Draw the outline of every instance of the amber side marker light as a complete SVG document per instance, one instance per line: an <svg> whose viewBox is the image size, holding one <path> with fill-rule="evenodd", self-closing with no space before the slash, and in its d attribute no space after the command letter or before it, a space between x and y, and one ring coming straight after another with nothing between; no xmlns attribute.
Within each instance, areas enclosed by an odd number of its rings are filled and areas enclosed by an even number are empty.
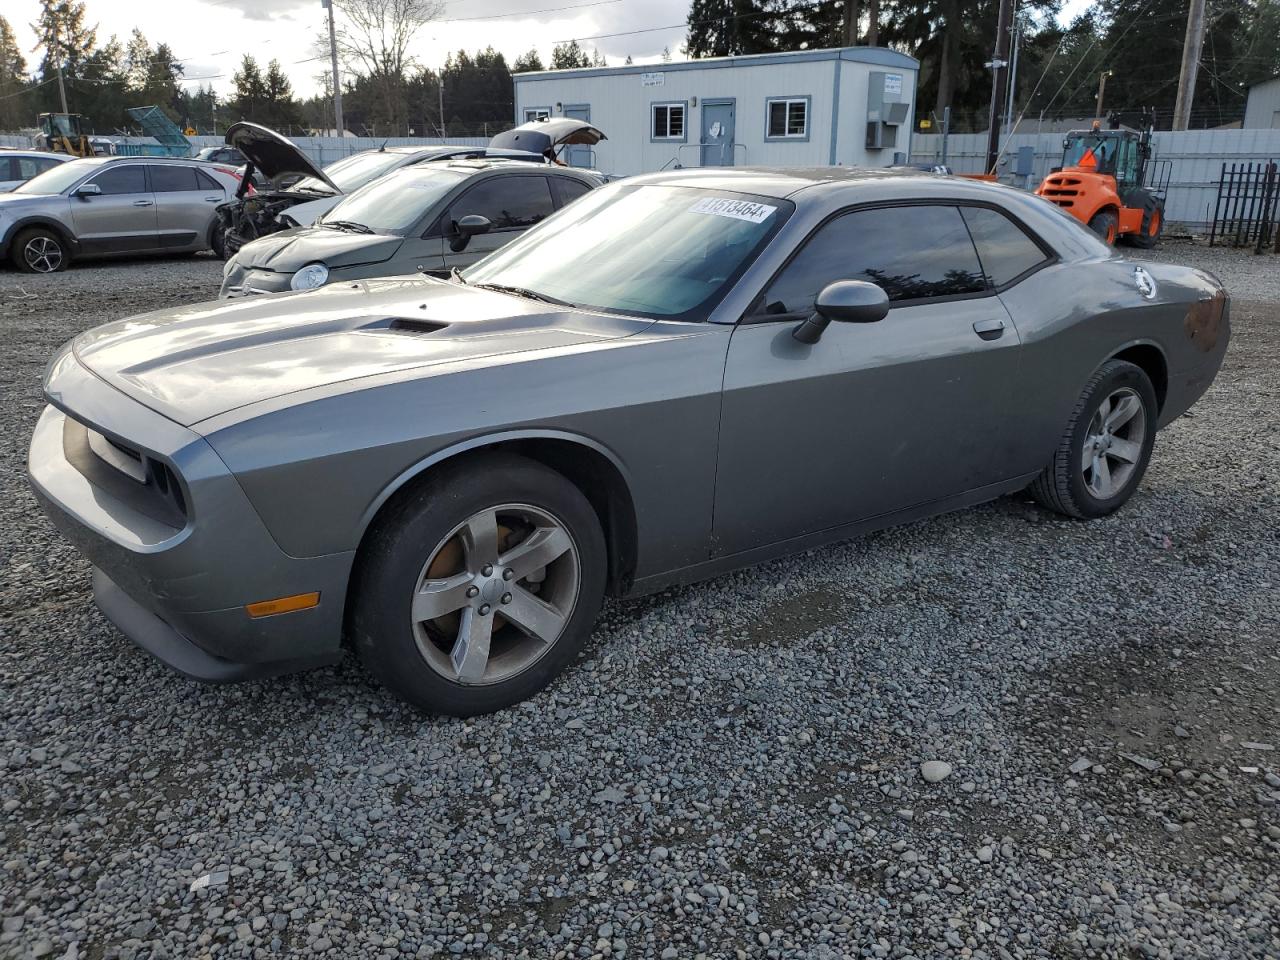
<svg viewBox="0 0 1280 960"><path fill-rule="evenodd" d="M311 592L249 604L244 607L250 617L255 619L313 608L319 604L320 592Z"/></svg>

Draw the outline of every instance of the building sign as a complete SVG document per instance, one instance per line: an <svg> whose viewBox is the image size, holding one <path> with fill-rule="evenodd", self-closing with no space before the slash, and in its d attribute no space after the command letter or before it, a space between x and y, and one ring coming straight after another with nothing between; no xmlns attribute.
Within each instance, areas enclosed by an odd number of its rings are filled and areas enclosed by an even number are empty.
<svg viewBox="0 0 1280 960"><path fill-rule="evenodd" d="M884 80L884 94L902 95L903 87L903 76L900 74L886 74Z"/></svg>
<svg viewBox="0 0 1280 960"><path fill-rule="evenodd" d="M641 82L643 87L664 86L665 82L665 74L660 71L655 73L641 73ZM901 79L899 76L899 83Z"/></svg>

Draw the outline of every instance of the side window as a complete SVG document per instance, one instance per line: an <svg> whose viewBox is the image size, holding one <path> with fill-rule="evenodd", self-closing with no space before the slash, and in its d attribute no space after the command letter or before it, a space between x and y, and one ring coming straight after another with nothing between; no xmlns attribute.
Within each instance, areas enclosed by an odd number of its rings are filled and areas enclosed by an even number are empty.
<svg viewBox="0 0 1280 960"><path fill-rule="evenodd" d="M798 139L808 137L808 100L797 98L780 98L767 100L767 125L766 138L771 139Z"/></svg>
<svg viewBox="0 0 1280 960"><path fill-rule="evenodd" d="M837 280L866 280L882 286L891 301L904 301L976 293L986 289L981 267L958 208L949 206L909 206L856 211L840 216L819 229L764 292L764 314L808 314L820 290Z"/></svg>
<svg viewBox="0 0 1280 960"><path fill-rule="evenodd" d="M194 191L201 189L197 181L196 172L193 167L170 165L161 165L157 164L149 167L153 192L160 193Z"/></svg>
<svg viewBox="0 0 1280 960"><path fill-rule="evenodd" d="M204 191L222 191L223 187L207 173L197 169L195 173L198 184L198 189Z"/></svg>
<svg viewBox="0 0 1280 960"><path fill-rule="evenodd" d="M962 213L975 245L988 282L999 289L1031 269L1045 262L1048 258L1041 248L1018 226L1003 214L989 208L963 207Z"/></svg>
<svg viewBox="0 0 1280 960"><path fill-rule="evenodd" d="M99 174L88 182L98 185L102 195L109 195L147 193L143 166L136 164L129 165L112 167Z"/></svg>
<svg viewBox="0 0 1280 960"><path fill-rule="evenodd" d="M46 161L36 158L19 157L10 159L12 168L7 179L29 179L56 165L57 161Z"/></svg>
<svg viewBox="0 0 1280 960"><path fill-rule="evenodd" d="M449 216L455 221L466 215L480 215L489 219L493 230L523 229L533 225L554 212L554 205L546 177L510 175L488 178L470 190L453 205Z"/></svg>
<svg viewBox="0 0 1280 960"><path fill-rule="evenodd" d="M590 191L590 187L583 182L567 177L557 177L556 182L562 207Z"/></svg>
<svg viewBox="0 0 1280 960"><path fill-rule="evenodd" d="M21 179L29 179L30 174L23 175L26 168L22 166L20 159L11 157L7 158L0 154L0 179L5 181Z"/></svg>

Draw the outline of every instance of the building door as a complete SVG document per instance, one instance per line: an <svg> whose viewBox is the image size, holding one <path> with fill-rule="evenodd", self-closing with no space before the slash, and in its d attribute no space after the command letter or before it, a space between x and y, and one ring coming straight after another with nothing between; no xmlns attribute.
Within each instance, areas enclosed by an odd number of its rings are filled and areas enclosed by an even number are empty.
<svg viewBox="0 0 1280 960"><path fill-rule="evenodd" d="M573 167L590 168L594 167L593 152L591 146L581 145L571 145L565 148L563 159L567 165ZM564 117L590 122L590 104L565 105L563 112Z"/></svg>
<svg viewBox="0 0 1280 960"><path fill-rule="evenodd" d="M700 166L734 166L735 109L735 100L703 100L701 111Z"/></svg>

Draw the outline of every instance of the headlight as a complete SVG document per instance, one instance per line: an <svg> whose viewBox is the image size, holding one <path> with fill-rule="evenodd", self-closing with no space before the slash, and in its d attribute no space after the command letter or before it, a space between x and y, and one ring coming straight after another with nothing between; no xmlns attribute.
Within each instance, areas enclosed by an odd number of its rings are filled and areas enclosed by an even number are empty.
<svg viewBox="0 0 1280 960"><path fill-rule="evenodd" d="M327 281L329 272L327 266L321 263L313 263L305 266L296 272L289 283L292 290L308 290L320 287Z"/></svg>

